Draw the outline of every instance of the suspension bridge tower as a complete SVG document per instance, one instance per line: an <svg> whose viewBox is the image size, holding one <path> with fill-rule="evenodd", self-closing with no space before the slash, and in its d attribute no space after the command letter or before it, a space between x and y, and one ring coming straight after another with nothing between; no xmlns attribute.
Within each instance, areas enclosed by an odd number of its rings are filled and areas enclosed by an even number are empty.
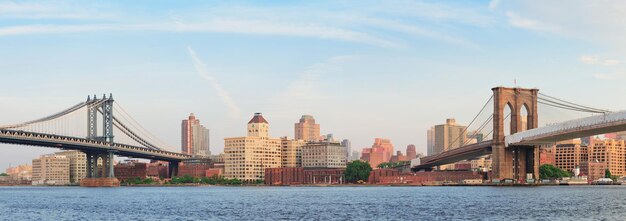
<svg viewBox="0 0 626 221"><path fill-rule="evenodd" d="M505 115L505 110L508 106L510 110L510 135L528 129L533 129L538 127L538 113L537 109L538 99L538 89L496 87L492 89L494 97L493 128L494 131L492 149L492 167L493 177L499 179L516 179L514 180L526 179L526 174L532 173L534 179L538 179L539 171L539 146L510 146L505 143L505 121L509 117ZM526 125L522 125L522 109L524 108L527 114Z"/></svg>

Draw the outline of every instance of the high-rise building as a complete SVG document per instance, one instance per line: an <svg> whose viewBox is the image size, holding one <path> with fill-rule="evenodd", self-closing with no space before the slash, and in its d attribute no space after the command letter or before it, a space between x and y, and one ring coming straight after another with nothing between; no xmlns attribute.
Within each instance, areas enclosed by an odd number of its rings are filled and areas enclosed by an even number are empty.
<svg viewBox="0 0 626 221"><path fill-rule="evenodd" d="M292 140L286 137L281 137L281 163L282 167L302 167L302 148L307 142L303 140Z"/></svg>
<svg viewBox="0 0 626 221"><path fill-rule="evenodd" d="M393 145L389 139L376 138L374 143L371 148L363 148L362 155L361 159L368 162L373 168L377 168L380 163L390 162L391 158L393 155Z"/></svg>
<svg viewBox="0 0 626 221"><path fill-rule="evenodd" d="M294 124L295 138L296 140L315 141L317 141L320 137L320 125L315 123L315 119L310 115L303 115L299 121L299 122Z"/></svg>
<svg viewBox="0 0 626 221"><path fill-rule="evenodd" d="M354 151L353 149L352 154L349 160L350 161L352 161L359 160L361 156L361 153L359 151L355 150Z"/></svg>
<svg viewBox="0 0 626 221"><path fill-rule="evenodd" d="M75 184L80 183L81 180L86 177L87 171L86 173L87 162L86 158L86 154L81 151L74 150L70 150L68 151L64 151L55 153L56 155L60 155L65 156L70 160L70 167L69 171L70 175L70 182Z"/></svg>
<svg viewBox="0 0 626 221"><path fill-rule="evenodd" d="M207 157L211 155L210 148L210 144L209 129L205 128L195 116L192 112L188 118L188 119L182 121L182 153L187 154L194 156L207 156Z"/></svg>
<svg viewBox="0 0 626 221"><path fill-rule="evenodd" d="M70 184L70 159L65 156L52 154L50 155L44 155L32 160L33 169L32 180L32 185L66 185Z"/></svg>
<svg viewBox="0 0 626 221"><path fill-rule="evenodd" d="M317 142L309 142L302 147L302 167L307 168L345 168L347 159L345 153L345 148L339 142L323 141Z"/></svg>
<svg viewBox="0 0 626 221"><path fill-rule="evenodd" d="M582 162L588 161L589 154L587 146L581 145L581 140L566 140L568 141L563 141L556 144L553 149L554 151L554 156L555 166L566 171L570 171L581 166Z"/></svg>
<svg viewBox="0 0 626 221"><path fill-rule="evenodd" d="M349 160L351 156L352 150L351 145L351 141L347 139L344 139L341 143L341 147L342 145L345 149L346 153L346 159L348 159Z"/></svg>
<svg viewBox="0 0 626 221"><path fill-rule="evenodd" d="M410 160L415 159L417 156L416 148L415 145L411 144L410 143L407 147L406 151L406 155L409 161Z"/></svg>
<svg viewBox="0 0 626 221"><path fill-rule="evenodd" d="M435 129L436 128L432 127L427 131L427 155L429 156L435 154L434 152L435 144Z"/></svg>
<svg viewBox="0 0 626 221"><path fill-rule="evenodd" d="M606 140L595 139L591 138L591 143L589 147L589 162L606 162L607 166L610 171L612 175L621 176L625 176L625 156L626 152L625 141L623 140L606 139Z"/></svg>
<svg viewBox="0 0 626 221"><path fill-rule="evenodd" d="M262 115L261 113L256 113L252 119L248 122L247 129L247 136L241 137L225 138L224 156L225 166L224 176L228 178L235 178L246 181L254 181L264 179L265 168L277 168L281 167L281 138L269 138L269 124Z"/></svg>
<svg viewBox="0 0 626 221"><path fill-rule="evenodd" d="M437 154L448 150L457 148L463 146L466 140L467 135L465 126L457 125L455 119L447 119L445 124L435 126L435 142L434 147L433 154Z"/></svg>

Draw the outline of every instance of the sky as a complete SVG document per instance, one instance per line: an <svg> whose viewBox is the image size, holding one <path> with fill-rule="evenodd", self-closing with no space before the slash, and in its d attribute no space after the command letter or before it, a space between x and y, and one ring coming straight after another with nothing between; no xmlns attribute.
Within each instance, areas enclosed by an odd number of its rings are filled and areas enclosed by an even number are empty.
<svg viewBox="0 0 626 221"><path fill-rule="evenodd" d="M180 123L193 112L211 132L211 151L219 154L223 149L223 138L245 135L247 121L258 111L270 122L270 136L294 136L293 125L304 114L313 115L321 127L322 134L332 133L336 138L352 140L353 150L371 146L376 137L389 138L398 150L404 150L408 144L415 144L419 152L426 152L426 129L453 117L462 124L467 124L490 96L492 86L513 86L538 88L544 93L578 103L614 110L625 110L626 78L626 18L626 3L622 1L565 1L511 1L503 0L481 1L137 1L0 1L0 125L18 123L49 115L82 101L90 94L113 93L117 102L145 128L171 146L180 147ZM38 147L0 145L0 168L27 163L39 155L58 150Z"/></svg>

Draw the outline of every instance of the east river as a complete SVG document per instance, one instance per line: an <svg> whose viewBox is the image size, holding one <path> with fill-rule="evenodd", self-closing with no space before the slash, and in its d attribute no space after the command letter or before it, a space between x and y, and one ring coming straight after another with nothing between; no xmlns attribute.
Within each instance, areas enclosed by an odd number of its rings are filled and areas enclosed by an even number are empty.
<svg viewBox="0 0 626 221"><path fill-rule="evenodd" d="M130 187L108 188L52 187L0 187L0 220L7 220L626 220L626 186L545 186L541 187Z"/></svg>

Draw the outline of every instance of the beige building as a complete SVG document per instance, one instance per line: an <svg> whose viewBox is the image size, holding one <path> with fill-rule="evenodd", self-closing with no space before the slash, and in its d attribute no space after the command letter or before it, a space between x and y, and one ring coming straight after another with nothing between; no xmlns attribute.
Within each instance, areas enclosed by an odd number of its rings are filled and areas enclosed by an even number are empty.
<svg viewBox="0 0 626 221"><path fill-rule="evenodd" d="M33 159L32 162L33 171L32 178L32 185L66 185L70 184L70 160L68 157L60 155L43 155L37 159Z"/></svg>
<svg viewBox="0 0 626 221"><path fill-rule="evenodd" d="M323 141L321 142L310 142L302 147L302 167L307 168L346 168L346 164L345 147L341 146L340 142L333 142Z"/></svg>
<svg viewBox="0 0 626 221"><path fill-rule="evenodd" d="M626 155L625 140L618 140L608 139L604 140L596 139L592 139L589 148L589 162L606 162L609 169L612 175L621 176L625 176L625 153Z"/></svg>
<svg viewBox="0 0 626 221"><path fill-rule="evenodd" d="M465 126L457 125L455 119L447 119L445 124L435 126L434 141L435 141L434 148L432 153L437 154L448 150L457 148L463 146L466 140L467 134Z"/></svg>
<svg viewBox="0 0 626 221"><path fill-rule="evenodd" d="M555 160L555 166L559 168L567 171L571 171L576 168L581 166L582 162L588 161L589 154L587 146L582 146L581 142L578 138L577 140L573 140L563 141L558 143L553 147L553 151Z"/></svg>
<svg viewBox="0 0 626 221"><path fill-rule="evenodd" d="M284 136L281 140L281 163L282 167L302 167L302 146L306 145L306 141L302 140L291 140Z"/></svg>
<svg viewBox="0 0 626 221"><path fill-rule="evenodd" d="M471 169L477 171L482 171L486 172L491 171L492 167L492 161L490 157L480 157L480 158L472 160L471 161Z"/></svg>
<svg viewBox="0 0 626 221"><path fill-rule="evenodd" d="M86 166L87 168L86 159L86 154L80 151L75 150L71 150L69 151L57 152L56 155L60 155L65 156L70 159L70 182L75 184L80 183L81 180L86 177Z"/></svg>
<svg viewBox="0 0 626 221"><path fill-rule="evenodd" d="M225 138L224 156L225 166L225 177L230 178L235 178L246 181L254 181L264 179L265 168L277 168L281 167L281 138L269 138L269 123L263 117L261 113L256 113L252 119L248 122L247 131L247 136L243 137Z"/></svg>
<svg viewBox="0 0 626 221"><path fill-rule="evenodd" d="M462 146L466 143L467 135L466 126L457 125L455 119L447 119L446 124L438 125L434 126L434 145L430 155L441 153L448 150L457 148ZM445 165L439 166L439 170L454 169L454 165L452 164Z"/></svg>
<svg viewBox="0 0 626 221"><path fill-rule="evenodd" d="M315 123L315 119L312 116L308 115L303 115L297 124L296 122L294 126L295 134L295 140L316 141L320 139L320 125Z"/></svg>

